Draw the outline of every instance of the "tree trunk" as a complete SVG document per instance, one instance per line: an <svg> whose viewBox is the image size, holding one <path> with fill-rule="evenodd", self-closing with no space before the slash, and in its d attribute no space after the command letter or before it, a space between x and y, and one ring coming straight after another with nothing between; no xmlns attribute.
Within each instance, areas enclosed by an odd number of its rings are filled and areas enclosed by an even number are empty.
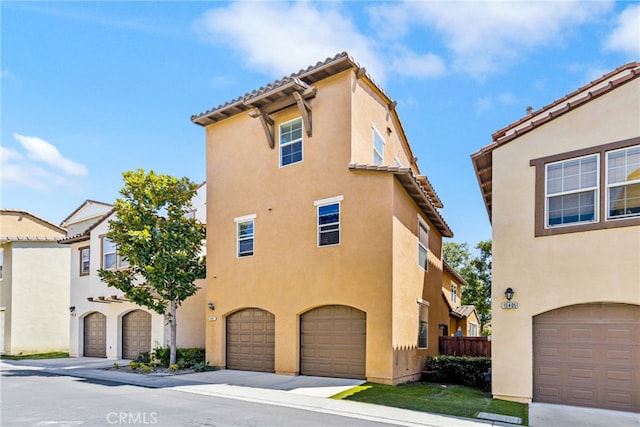
<svg viewBox="0 0 640 427"><path fill-rule="evenodd" d="M169 365L176 364L177 352L176 338L177 322L176 312L177 308L177 300L172 300L170 304L171 319L170 322L170 356Z"/></svg>

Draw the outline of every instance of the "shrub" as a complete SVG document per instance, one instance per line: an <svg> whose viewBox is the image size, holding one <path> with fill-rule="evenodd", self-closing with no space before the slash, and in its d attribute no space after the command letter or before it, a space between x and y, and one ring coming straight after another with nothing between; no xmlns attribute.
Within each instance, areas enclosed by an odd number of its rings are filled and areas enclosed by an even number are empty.
<svg viewBox="0 0 640 427"><path fill-rule="evenodd" d="M116 362L113 363L113 368L115 369L119 369L120 367L118 363Z"/></svg>
<svg viewBox="0 0 640 427"><path fill-rule="evenodd" d="M487 357L445 356L429 356L426 362L424 379L429 382L448 383L480 388L484 388L485 384L485 374L491 366L491 358Z"/></svg>
<svg viewBox="0 0 640 427"><path fill-rule="evenodd" d="M140 371L143 373L149 373L154 371L154 367L150 366L146 364L142 363L141 365L140 363Z"/></svg>
<svg viewBox="0 0 640 427"><path fill-rule="evenodd" d="M175 372L180 369L179 365L177 364L172 364L174 365L170 365L169 368L172 372Z"/></svg>
<svg viewBox="0 0 640 427"><path fill-rule="evenodd" d="M140 364L140 362L134 361L130 361L129 364L130 369L135 370L139 368Z"/></svg>
<svg viewBox="0 0 640 427"><path fill-rule="evenodd" d="M176 355L177 363L181 369L185 369L192 368L194 365L205 362L205 348L176 348ZM144 363L152 363L154 360L157 365L165 366L165 367L169 366L170 352L170 347L162 347L158 346L153 350L151 355L147 355L147 361Z"/></svg>
<svg viewBox="0 0 640 427"><path fill-rule="evenodd" d="M150 357L150 352L140 352L135 360L137 362L146 364L150 362L151 356Z"/></svg>
<svg viewBox="0 0 640 427"><path fill-rule="evenodd" d="M193 365L192 368L195 372L201 372L215 370L215 368L209 365L208 362L200 362Z"/></svg>

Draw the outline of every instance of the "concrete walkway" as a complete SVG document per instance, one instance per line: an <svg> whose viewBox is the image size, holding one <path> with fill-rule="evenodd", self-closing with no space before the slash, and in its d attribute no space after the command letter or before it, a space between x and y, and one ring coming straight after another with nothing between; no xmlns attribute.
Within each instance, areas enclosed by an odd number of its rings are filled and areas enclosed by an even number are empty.
<svg viewBox="0 0 640 427"><path fill-rule="evenodd" d="M227 370L221 370L179 375L148 374L144 375L114 370L105 370L116 362L121 366L126 366L130 361L80 357L76 358L13 361L9 360L0 360L0 370L33 369L95 381L113 382L152 388L164 388L179 392L213 396L288 407L404 426L428 426L432 427L511 426L515 425L501 422L459 418L345 400L327 399L329 397L363 383L359 380L304 376L287 376L267 373ZM640 427L640 414L556 405L534 403L530 405L529 425L535 427Z"/></svg>

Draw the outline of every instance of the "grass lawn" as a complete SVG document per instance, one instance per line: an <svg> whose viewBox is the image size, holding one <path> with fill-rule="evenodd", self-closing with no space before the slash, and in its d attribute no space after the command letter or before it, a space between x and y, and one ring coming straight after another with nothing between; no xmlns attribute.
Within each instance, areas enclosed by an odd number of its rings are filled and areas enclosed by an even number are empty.
<svg viewBox="0 0 640 427"><path fill-rule="evenodd" d="M416 382L397 386L384 385L375 383L367 383L334 396L335 399L346 399L425 412L443 414L467 418L475 418L479 412L485 412L518 417L523 420L523 425L528 425L528 405L520 403L493 399L490 394L481 390L463 386Z"/></svg>
<svg viewBox="0 0 640 427"><path fill-rule="evenodd" d="M69 358L69 352L48 352L46 353L19 354L17 355L4 355L0 356L1 359L13 360L32 359L41 359L64 358Z"/></svg>

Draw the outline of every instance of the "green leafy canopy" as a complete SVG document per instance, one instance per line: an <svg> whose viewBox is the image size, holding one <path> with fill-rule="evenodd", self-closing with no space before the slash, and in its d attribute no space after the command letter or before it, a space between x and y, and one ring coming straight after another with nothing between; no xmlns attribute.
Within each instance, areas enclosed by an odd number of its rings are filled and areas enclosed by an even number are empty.
<svg viewBox="0 0 640 427"><path fill-rule="evenodd" d="M98 274L107 285L122 290L132 302L150 309L171 319L170 303L179 304L198 290L194 280L205 278L205 256L201 253L205 236L205 225L190 216L191 202L199 186L187 178L177 178L139 169L123 173L124 187L119 191L122 197L115 200L115 216L109 223L108 237L117 245L118 255L126 259L130 264L128 268L116 270L99 270Z"/></svg>

